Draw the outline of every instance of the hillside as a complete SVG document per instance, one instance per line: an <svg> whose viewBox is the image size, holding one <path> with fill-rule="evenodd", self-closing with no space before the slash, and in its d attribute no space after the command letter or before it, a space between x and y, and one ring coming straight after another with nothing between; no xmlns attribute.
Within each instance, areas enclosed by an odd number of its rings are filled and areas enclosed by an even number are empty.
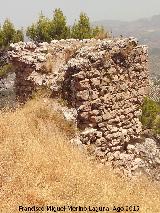
<svg viewBox="0 0 160 213"><path fill-rule="evenodd" d="M149 45L149 47L154 48L160 47L160 39L159 41L160 33L160 15L157 15L150 18L139 19L139 20L129 22L114 20L104 20L95 22L94 24L102 25L107 29L110 31L112 31L113 35L118 36L118 35L131 36L137 37L140 41L141 43Z"/></svg>
<svg viewBox="0 0 160 213"><path fill-rule="evenodd" d="M109 166L103 166L89 160L86 154L81 152L80 150L69 143L69 139L73 132L61 115L48 106L51 100L33 100L28 103L22 108L20 108L13 112L0 112L0 159L1 163L0 170L0 177L1 197L0 208L2 213L17 213L20 205L28 207L36 206L45 207L45 211L47 205L60 206L90 206L94 207L99 206L108 206L111 213L114 207L124 206L138 205L141 213L157 213L159 210L159 185L150 182L144 177L139 178L139 180L134 180L130 181L117 175L111 170Z"/></svg>
<svg viewBox="0 0 160 213"><path fill-rule="evenodd" d="M160 48L151 48L149 54L150 59L149 64L150 62L150 70L152 77L158 79L156 80L160 79Z"/></svg>

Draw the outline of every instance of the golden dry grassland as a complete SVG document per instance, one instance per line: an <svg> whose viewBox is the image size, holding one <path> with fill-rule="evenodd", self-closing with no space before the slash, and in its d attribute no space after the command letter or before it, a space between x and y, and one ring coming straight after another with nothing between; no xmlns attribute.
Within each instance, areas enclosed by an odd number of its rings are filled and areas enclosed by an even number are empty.
<svg viewBox="0 0 160 213"><path fill-rule="evenodd" d="M82 153L78 148L70 144L69 139L75 131L66 121L64 121L62 116L52 110L46 103L41 100L33 100L14 111L0 112L0 213L18 213L18 206L45 206L49 205L62 206L66 205L83 206L108 206L112 209L113 206L139 205L141 213L156 213L160 212L160 188L158 184L151 182L144 177L132 181L118 176L109 168L101 166L96 162L91 162L86 153Z"/></svg>

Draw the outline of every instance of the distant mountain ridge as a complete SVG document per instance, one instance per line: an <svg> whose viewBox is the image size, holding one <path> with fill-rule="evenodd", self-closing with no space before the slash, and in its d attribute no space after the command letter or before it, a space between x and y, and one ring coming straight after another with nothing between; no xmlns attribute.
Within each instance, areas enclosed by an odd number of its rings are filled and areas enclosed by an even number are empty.
<svg viewBox="0 0 160 213"><path fill-rule="evenodd" d="M160 15L156 15L149 18L137 19L139 20L134 21L126 22L128 21L111 20L107 20L97 21L92 24L97 25L103 25L107 30L111 31L114 36L120 36L118 35L129 36L134 36L138 38L140 42L148 45L152 48L160 48Z"/></svg>

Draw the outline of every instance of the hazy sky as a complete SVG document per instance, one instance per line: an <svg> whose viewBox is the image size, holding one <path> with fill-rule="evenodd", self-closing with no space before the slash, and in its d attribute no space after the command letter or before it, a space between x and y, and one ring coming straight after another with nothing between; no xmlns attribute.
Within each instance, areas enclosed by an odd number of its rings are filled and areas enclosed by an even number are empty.
<svg viewBox="0 0 160 213"><path fill-rule="evenodd" d="M28 25L35 21L37 17L41 10L43 11L46 16L51 17L52 13L55 8L61 8L68 19L68 23L73 23L74 20L78 18L80 12L83 11L87 13L92 21L99 20L109 19L128 20L134 20L139 18L148 17L155 15L160 14L160 0L0 0L0 23L2 23L5 18L9 18L13 21L15 25L19 27Z"/></svg>

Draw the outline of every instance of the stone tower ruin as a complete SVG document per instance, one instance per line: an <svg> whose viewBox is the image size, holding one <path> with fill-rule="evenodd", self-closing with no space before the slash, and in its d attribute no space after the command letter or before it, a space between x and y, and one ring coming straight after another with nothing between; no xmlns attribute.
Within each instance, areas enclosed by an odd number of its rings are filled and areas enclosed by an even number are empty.
<svg viewBox="0 0 160 213"><path fill-rule="evenodd" d="M140 121L141 111L141 107L144 98L148 93L149 78L148 69L148 50L146 46L138 45L136 38L119 38L115 39L107 39L103 40L89 39L80 41L72 39L56 41L55 40L50 43L41 43L37 45L30 42L26 43L22 42L16 44L12 44L9 53L10 60L16 68L16 86L17 96L20 101L26 101L28 97L32 97L32 93L37 87L44 86L50 88L54 94L60 95L68 102L69 106L76 109L78 126L81 131L80 137L83 144L92 144L96 155L105 156L110 152L125 150L127 144L138 138L142 130L142 126Z"/></svg>

